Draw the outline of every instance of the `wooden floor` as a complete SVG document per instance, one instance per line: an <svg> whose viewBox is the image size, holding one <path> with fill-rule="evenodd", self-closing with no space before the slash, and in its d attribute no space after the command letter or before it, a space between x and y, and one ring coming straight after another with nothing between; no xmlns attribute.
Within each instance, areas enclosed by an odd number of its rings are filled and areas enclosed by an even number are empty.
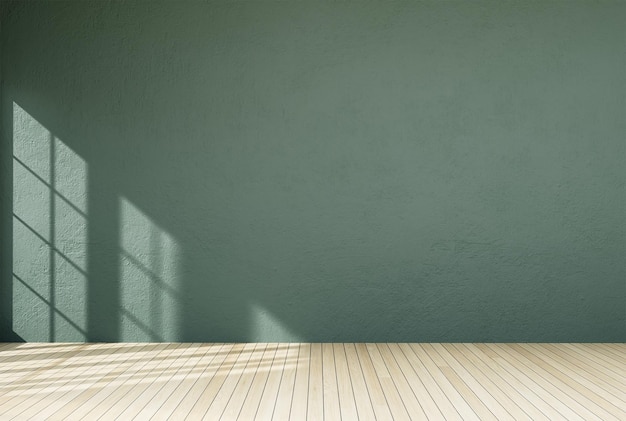
<svg viewBox="0 0 626 421"><path fill-rule="evenodd" d="M350 343L322 344L253 343L243 344L57 344L28 343L24 344L0 344L0 419L118 420L200 420L253 420L344 420L473 419L626 420L626 344L354 344Z"/></svg>

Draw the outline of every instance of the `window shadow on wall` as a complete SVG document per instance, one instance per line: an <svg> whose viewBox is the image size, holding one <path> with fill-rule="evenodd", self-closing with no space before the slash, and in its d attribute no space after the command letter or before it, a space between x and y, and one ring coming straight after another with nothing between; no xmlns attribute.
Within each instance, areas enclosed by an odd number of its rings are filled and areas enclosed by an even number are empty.
<svg viewBox="0 0 626 421"><path fill-rule="evenodd" d="M174 316L176 293L170 283L175 276L177 258L174 241L160 230L144 215L107 183L111 174L99 164L91 165L18 104L13 103L12 210L12 284L3 285L11 299L11 325L15 334L27 341L73 342L90 341L163 341L163 327L178 322Z"/></svg>
<svg viewBox="0 0 626 421"><path fill-rule="evenodd" d="M84 341L89 339L87 333L88 267L87 254L89 222L87 199L87 186L88 168L85 161L18 104L14 102L12 107L13 117L13 164L12 185L13 255L12 264L13 330L28 341Z"/></svg>
<svg viewBox="0 0 626 421"><path fill-rule="evenodd" d="M126 196L132 196L152 212L169 210L155 193L155 186L165 182L154 173L140 174L131 182L133 169L116 168L116 163L76 152L95 144L88 142L73 142L73 149L18 103L13 102L13 192L12 205L13 235L12 284L4 287L11 290L12 329L26 341L99 342L131 341L154 342L197 339L206 341L216 337L228 337L234 340L246 340L240 326L247 328L247 319L243 319L236 330L231 323L212 322L229 313L238 314L233 305L232 293L224 288L211 288L202 276L202 284L181 288L181 279L184 249L177 239ZM118 184L115 173L128 177L123 185ZM61 129L65 138L76 139L76 135ZM195 229L185 223L177 227ZM207 297L207 291L215 292L215 297ZM178 203L187 196L174 197ZM206 303L215 299L213 307ZM174 211L181 204L172 204Z"/></svg>

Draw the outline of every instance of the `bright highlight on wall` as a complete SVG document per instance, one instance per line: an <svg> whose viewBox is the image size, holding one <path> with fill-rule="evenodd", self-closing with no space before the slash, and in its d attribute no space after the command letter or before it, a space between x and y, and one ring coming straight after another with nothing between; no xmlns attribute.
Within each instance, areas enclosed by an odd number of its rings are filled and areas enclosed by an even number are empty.
<svg viewBox="0 0 626 421"><path fill-rule="evenodd" d="M13 111L13 278L13 317L14 331L27 341L81 341L86 339L87 252L87 165L85 161L18 105L14 102Z"/></svg>
<svg viewBox="0 0 626 421"><path fill-rule="evenodd" d="M179 322L178 311L178 274L177 265L180 253L179 248L173 237L158 226L127 199L122 197L120 201L120 237L121 241L120 262L121 325L120 334L120 341L176 341L176 332Z"/></svg>
<svg viewBox="0 0 626 421"><path fill-rule="evenodd" d="M280 342L298 342L303 340L297 333L290 330L286 324L272 314L266 309L257 304L252 303L250 309L251 325L249 342L262 342L268 338L273 338L273 341Z"/></svg>

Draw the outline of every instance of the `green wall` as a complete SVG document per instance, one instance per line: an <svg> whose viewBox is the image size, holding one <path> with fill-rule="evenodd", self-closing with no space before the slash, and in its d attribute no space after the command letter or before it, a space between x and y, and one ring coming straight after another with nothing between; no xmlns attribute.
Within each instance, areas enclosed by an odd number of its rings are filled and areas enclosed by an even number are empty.
<svg viewBox="0 0 626 421"><path fill-rule="evenodd" d="M2 201L1 338L5 340L54 341L626 341L626 1L417 2L55 2L11 2L2 9Z"/></svg>

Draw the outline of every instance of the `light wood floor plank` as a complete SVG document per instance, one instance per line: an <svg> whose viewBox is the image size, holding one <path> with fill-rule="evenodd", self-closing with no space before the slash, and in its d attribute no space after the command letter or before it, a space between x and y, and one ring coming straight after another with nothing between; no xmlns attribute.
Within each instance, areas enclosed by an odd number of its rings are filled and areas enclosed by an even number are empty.
<svg viewBox="0 0 626 421"><path fill-rule="evenodd" d="M574 410L576 414L586 419L596 419L599 417L583 405L575 398L571 397L568 388L544 370L544 368L530 360L524 355L520 353L515 349L514 344L495 344L495 346L503 350L508 358L518 364L538 375L533 379L542 387L547 390L555 397L566 405Z"/></svg>
<svg viewBox="0 0 626 421"><path fill-rule="evenodd" d="M278 393L282 379L282 375L288 351L288 344L277 344L277 351L270 369L270 371L259 405L256 416L256 419L271 420L276 404Z"/></svg>
<svg viewBox="0 0 626 421"><path fill-rule="evenodd" d="M617 371L622 379L626 372L626 365L613 359L602 350L592 346L588 346L587 344L563 344L563 347L571 350L582 357L585 357L593 359L593 361L609 370Z"/></svg>
<svg viewBox="0 0 626 421"><path fill-rule="evenodd" d="M20 344L12 343L0 343L0 352L3 352L8 351L8 350L17 348L19 345Z"/></svg>
<svg viewBox="0 0 626 421"><path fill-rule="evenodd" d="M400 349L411 366L416 375L422 382L428 393L434 401L442 415L447 420L462 420L461 416L450 400L446 395L428 369L417 356L410 345L411 344L399 344Z"/></svg>
<svg viewBox="0 0 626 421"><path fill-rule="evenodd" d="M177 391L184 385L190 375L192 375L197 366L207 355L213 356L216 354L211 352L211 347L203 347L193 344L188 347L187 359L183 359L176 371L170 378L164 379L165 383L157 393L146 396L144 400L146 402L143 408L138 412L132 416L137 419L152 419L158 413L169 412L164 406L174 394ZM214 345L212 349L220 349L221 345ZM174 405L171 410L175 409ZM126 412L130 412L128 408Z"/></svg>
<svg viewBox="0 0 626 421"><path fill-rule="evenodd" d="M157 368L163 369L167 369L171 361L170 356L177 350L181 348L181 344L170 344L160 351L160 352L148 355L144 364L139 365L114 381L110 383L97 394L71 414L72 419L97 419L107 412L111 411L126 395L137 389L136 393L142 390L137 387L150 381L150 377L151 371ZM76 416L80 414L80 418Z"/></svg>
<svg viewBox="0 0 626 421"><path fill-rule="evenodd" d="M447 364L461 379L466 385L470 385L473 391L479 396L481 401L486 405L491 413L501 420L511 420L516 418L512 413L522 412L518 415L520 419L528 419L521 410L517 410L517 405L503 393L493 381L481 371L482 367L469 359L461 353L451 344L442 345L440 344L421 344L427 356L438 354ZM457 407L459 413L464 414L463 410Z"/></svg>
<svg viewBox="0 0 626 421"><path fill-rule="evenodd" d="M477 415L482 419L510 419L511 415L506 410L464 366L446 349L442 347L437 347L432 350L437 352L448 365L440 367L443 373L469 404Z"/></svg>
<svg viewBox="0 0 626 421"><path fill-rule="evenodd" d="M165 421L181 403L198 382L206 378L210 378L212 372L211 368L216 360L219 360L219 355L229 349L229 345L221 344L202 345L205 349L204 355L199 360L195 367L189 372L183 380L176 384L176 388L170 395L161 405L156 413L152 416L151 421Z"/></svg>
<svg viewBox="0 0 626 421"><path fill-rule="evenodd" d="M355 406L357 410L357 414L359 421L372 421L376 419L363 374L359 361L355 345L351 343L344 344L344 349L355 400Z"/></svg>
<svg viewBox="0 0 626 421"><path fill-rule="evenodd" d="M497 358L497 354L492 352L493 358L479 348L477 344L463 344L466 350L473 353L492 369L501 379L507 383L519 393L524 396L524 399L540 410L543 416L537 418L546 418L550 420L558 419L564 416L551 406L538 394L538 390L528 387L529 384L521 381L515 376L510 373L493 359ZM491 348L486 348L491 351Z"/></svg>
<svg viewBox="0 0 626 421"><path fill-rule="evenodd" d="M183 359L188 350L188 344L181 344L177 348L173 349L166 361L155 361L142 369L147 373L138 381L133 381L115 391L111 396L109 401L110 403L108 410L100 414L93 414L94 418L101 420L132 419L133 415L137 412L142 409L152 395L158 392L176 368L177 363L182 356Z"/></svg>
<svg viewBox="0 0 626 421"><path fill-rule="evenodd" d="M459 420L463 419L602 420L626 420L626 344L429 344L363 343L289 344L274 343L222 344L79 344L24 343L20 344L0 344L0 420L46 420L80 421L85 419L108 420L253 420L394 420L406 419Z"/></svg>
<svg viewBox="0 0 626 421"><path fill-rule="evenodd" d="M63 361L72 357L77 352L67 351L57 354L50 354L50 358L44 360L26 353L20 359L19 355L14 355L9 358L5 358L5 362L0 362L0 366L4 369L0 371L0 405L2 405L10 398L18 395L30 393L31 385L40 386L43 382L40 378L42 373L49 374L47 371ZM55 378L47 375L49 382L54 382Z"/></svg>
<svg viewBox="0 0 626 421"><path fill-rule="evenodd" d="M323 393L324 383L323 379L322 344L318 343L313 343L310 348L309 382L308 394L307 419L309 421L324 420L324 398Z"/></svg>
<svg viewBox="0 0 626 421"><path fill-rule="evenodd" d="M548 355L540 352L536 349L527 344L519 344L519 348L523 349L524 355L538 365L551 374L553 378L557 379L563 384L575 391L577 395L572 397L579 396L578 401L584 400L585 406L593 411L593 413L605 419L613 419L618 420L620 415L621 410L613 405L604 398L598 395L581 383L580 384L581 377L573 371L564 366L560 366L555 360Z"/></svg>
<svg viewBox="0 0 626 421"><path fill-rule="evenodd" d="M40 400L57 389L63 383L63 379L59 373L70 372L70 376L73 374L71 369L77 369L72 362L79 361L88 360L89 355L96 353L98 349L93 347L81 346L76 353L64 353L62 357L53 359L37 370L33 371L20 382L27 387L17 387L13 381L0 398L0 413L5 413L14 415L31 405L36 404Z"/></svg>
<svg viewBox="0 0 626 421"><path fill-rule="evenodd" d="M3 366L0 366L0 373L4 373L6 368L11 368L11 365L14 364L19 366L20 362L24 364L36 363L37 361L50 360L68 352L75 352L77 347L84 347L88 344L68 344L68 346L47 348L37 347L28 347L27 344L7 344L8 346L0 351L0 362Z"/></svg>
<svg viewBox="0 0 626 421"><path fill-rule="evenodd" d="M157 358L174 345L170 344L153 344L138 351L129 353L122 353L127 355L126 363L120 366L119 370L115 370L108 375L99 380L90 388L81 392L76 398L66 403L53 414L52 419L58 420L75 419L81 419L96 406L116 390L117 387L123 385L125 381L134 376L153 358Z"/></svg>
<svg viewBox="0 0 626 421"><path fill-rule="evenodd" d="M306 419L307 414L309 386L309 370L310 360L311 344L306 343L304 344L299 344L299 354L297 364L295 381L289 419L293 421Z"/></svg>
<svg viewBox="0 0 626 421"><path fill-rule="evenodd" d="M385 363L377 345L373 343L366 344L366 348L382 389L394 420L410 420L409 414Z"/></svg>
<svg viewBox="0 0 626 421"><path fill-rule="evenodd" d="M397 364L407 381L424 412L428 419L441 419L443 415L430 393L423 382L421 376L418 375L398 344L392 343L387 345Z"/></svg>
<svg viewBox="0 0 626 421"><path fill-rule="evenodd" d="M425 368L428 370L432 377L446 397L454 407L459 415L460 414L464 420L478 420L479 418L459 393L438 368L430 356L425 350L422 344L409 344L412 350ZM454 412L450 411L450 413L444 413L444 417L455 416Z"/></svg>
<svg viewBox="0 0 626 421"><path fill-rule="evenodd" d="M505 382L486 364L470 351L466 350L463 344L448 344L440 346L440 349L445 349L470 372L473 377L479 381L493 398L508 412L509 416L515 419L541 419L546 417L542 412L529 402L518 392ZM497 415L501 419L508 418L503 415Z"/></svg>
<svg viewBox="0 0 626 421"><path fill-rule="evenodd" d="M511 344L510 346L515 348L516 351L524 356L528 360L543 370L543 376L547 378L554 384L558 385L559 388L582 404L598 417L604 420L612 420L619 421L619 419L613 415L605 408L597 404L592 397L592 392L578 384L575 380L563 373L546 361L527 349L524 344Z"/></svg>
<svg viewBox="0 0 626 421"><path fill-rule="evenodd" d="M466 384L458 375L455 370L447 366L444 367L440 367L440 369L444 375L448 380L468 403L473 410L481 420L498 420L493 414L474 392Z"/></svg>
<svg viewBox="0 0 626 421"><path fill-rule="evenodd" d="M143 410L154 397L159 396L161 401L169 395L164 395L163 390L167 391L166 385L172 381L172 380L185 366L192 357L197 348L197 344L184 344L180 349L180 351L167 370L155 370L150 383L145 385L143 392L134 398L126 408L122 410L123 403L119 405L119 415L113 411L105 413L103 419L136 419ZM124 401L120 399L120 404Z"/></svg>
<svg viewBox="0 0 626 421"><path fill-rule="evenodd" d="M236 420L241 410L243 404L249 392L255 377L263 368L263 357L268 346L268 343L260 343L256 348L230 397L220 418L222 420ZM208 418L212 416L208 413L207 413L206 417Z"/></svg>
<svg viewBox="0 0 626 421"><path fill-rule="evenodd" d="M345 353L344 345L341 343L334 343L332 345L334 357L338 392L340 410L342 419L358 419L351 379Z"/></svg>
<svg viewBox="0 0 626 421"><path fill-rule="evenodd" d="M299 357L299 344L289 344L287 355L282 373L282 377L277 397L276 406L272 418L273 420L284 421L289 419L293 395L296 373L297 361Z"/></svg>
<svg viewBox="0 0 626 421"><path fill-rule="evenodd" d="M626 347L626 343L620 342L622 343L609 342L607 343L598 343L599 345L607 347L611 347L618 350L622 350Z"/></svg>
<svg viewBox="0 0 626 421"><path fill-rule="evenodd" d="M75 348L67 348L57 351L46 353L37 352L33 353L29 351L21 355L18 353L10 355L0 362L0 377L2 381L0 384L0 391L5 390L10 390L15 392L14 383L25 384L47 370L55 367L62 362L75 356L78 351L83 349L87 349L87 345L79 345ZM4 400L0 399L0 405Z"/></svg>
<svg viewBox="0 0 626 421"><path fill-rule="evenodd" d="M231 370L217 393L212 400L211 404L201 418L208 420L219 420L222 416L228 403L239 386L245 387L249 386L248 377L249 374L254 374L259 363L259 358L262 354L267 346L267 344L260 344L248 343L245 347L236 364ZM245 391L247 395L247 388Z"/></svg>
<svg viewBox="0 0 626 421"><path fill-rule="evenodd" d="M593 371L594 375L621 388L626 388L626 370L622 368L609 366L605 361L595 355L593 350L590 346L587 352L583 352L578 349L571 347L571 344L562 344L561 351L578 361L583 362L588 367L588 371Z"/></svg>
<svg viewBox="0 0 626 421"><path fill-rule="evenodd" d="M356 349L361 368L375 415L377 419L392 419L392 415L378 377L377 373L371 360L365 344L356 344Z"/></svg>
<svg viewBox="0 0 626 421"><path fill-rule="evenodd" d="M616 344L618 343L599 343L594 345L613 355L617 360L620 364L624 364L626 359L626 343Z"/></svg>
<svg viewBox="0 0 626 421"><path fill-rule="evenodd" d="M626 355L624 354L618 355L607 349L603 347L596 344L577 344L573 343L568 345L570 345L581 350L584 354L592 350L603 358L609 365L613 367L617 370L622 370L623 366L626 361Z"/></svg>
<svg viewBox="0 0 626 421"><path fill-rule="evenodd" d="M414 419L426 419L427 417L424 411L414 393L397 363L387 344L382 343L377 345L378 350L388 371L390 378L394 384L409 416Z"/></svg>
<svg viewBox="0 0 626 421"><path fill-rule="evenodd" d="M271 344L267 344L262 357L263 360L260 368L257 372L255 376L238 415L238 419L243 420L251 420L255 417L265 388L278 347L278 344L273 343Z"/></svg>
<svg viewBox="0 0 626 421"><path fill-rule="evenodd" d="M324 416L325 419L340 419L341 417L339 402L339 394L338 390L334 357L333 344L331 343L324 343L322 346L322 364L323 386Z"/></svg>
<svg viewBox="0 0 626 421"><path fill-rule="evenodd" d="M592 378L579 372L585 369L570 360L568 360L559 355L558 350L553 350L545 345L541 346L533 344L526 345L537 355L544 359L557 369L594 394L591 399L598 400L600 405L604 405L608 404L622 410L626 410L626 389L618 389L596 378Z"/></svg>
<svg viewBox="0 0 626 421"><path fill-rule="evenodd" d="M128 348L126 353L115 354L108 358L105 363L102 363L102 356L97 354L81 364L82 370L78 371L73 375L69 372L63 372L63 379L66 382L54 392L46 395L46 397L36 404L29 405L28 409L21 413L20 417L31 419L39 418L46 419L51 418L58 410L66 404L77 400L79 395L90 388L94 388L97 382L109 375L120 367L123 363L127 361L134 351L139 351L147 347L145 345L137 344L132 348Z"/></svg>
<svg viewBox="0 0 626 421"><path fill-rule="evenodd" d="M526 367L508 355L504 350L500 350L492 344L474 344L483 352L488 350L496 354L492 359L497 364L504 368L507 372L516 378L521 382L530 386L540 396L559 412L561 416L568 420L573 420L580 421L584 419L574 412L567 404L562 402L558 397L563 394L559 389L546 382L540 375Z"/></svg>
<svg viewBox="0 0 626 421"><path fill-rule="evenodd" d="M185 416L185 419L197 420L202 418L210 407L226 381L232 372L233 376L239 375L237 368L243 364L245 365L250 356L252 350L256 344L247 344L239 343L234 345L219 368L217 372L203 391L189 412L179 414ZM174 413L171 418L176 419Z"/></svg>
<svg viewBox="0 0 626 421"><path fill-rule="evenodd" d="M229 366L236 358L243 346L242 344L225 344L220 351L211 362L211 363L187 392L184 397L170 414L168 419L175 420L185 419L200 400L206 401L211 391L207 389L214 387L210 385L223 381L229 369Z"/></svg>
<svg viewBox="0 0 626 421"><path fill-rule="evenodd" d="M57 398L67 392L63 387L70 381L81 374L82 371L89 370L94 363L93 356L98 351L97 347L83 347L81 351L70 357L65 359L53 368L40 371L38 376L31 377L32 384L27 393L22 392L0 405L0 410L7 419L19 415L24 418L28 418L31 407L42 408L42 401L46 402L50 397ZM7 395L11 395L10 391Z"/></svg>

